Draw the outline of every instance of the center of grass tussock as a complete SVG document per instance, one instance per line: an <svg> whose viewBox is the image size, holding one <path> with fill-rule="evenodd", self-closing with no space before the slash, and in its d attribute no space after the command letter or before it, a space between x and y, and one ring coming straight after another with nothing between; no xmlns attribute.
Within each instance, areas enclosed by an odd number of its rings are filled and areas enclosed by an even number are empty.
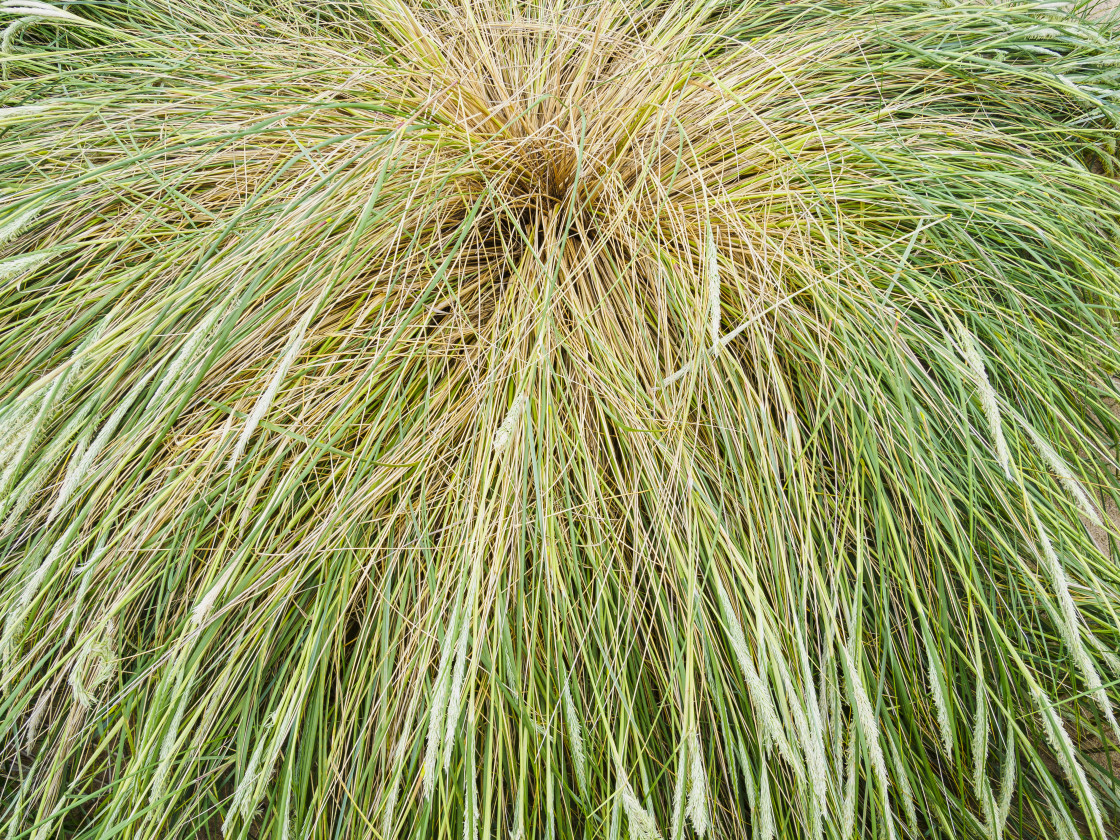
<svg viewBox="0 0 1120 840"><path fill-rule="evenodd" d="M1120 557L1117 553L1120 191L1116 180L1120 50L1114 29L1053 5L938 2L431 0L67 3L0 1L0 833L15 838L623 838L1104 840L1120 822Z"/></svg>

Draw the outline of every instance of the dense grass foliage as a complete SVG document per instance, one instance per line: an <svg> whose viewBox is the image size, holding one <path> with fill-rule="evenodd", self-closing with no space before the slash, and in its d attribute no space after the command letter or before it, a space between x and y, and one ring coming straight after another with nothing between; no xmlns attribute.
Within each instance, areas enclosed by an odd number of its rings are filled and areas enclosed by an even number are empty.
<svg viewBox="0 0 1120 840"><path fill-rule="evenodd" d="M0 98L0 828L6 838L686 838L1107 838L1120 831L1120 557L1108 513L1117 502L1120 193L1115 188L1120 48L1112 33L1054 5L779 0L371 0L343 3L146 0L64 3L3 0Z"/></svg>

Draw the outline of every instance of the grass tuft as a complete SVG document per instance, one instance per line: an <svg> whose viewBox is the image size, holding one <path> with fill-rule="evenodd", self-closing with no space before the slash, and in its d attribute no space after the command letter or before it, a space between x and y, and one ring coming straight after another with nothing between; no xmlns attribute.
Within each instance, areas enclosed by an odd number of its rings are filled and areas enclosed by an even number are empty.
<svg viewBox="0 0 1120 840"><path fill-rule="evenodd" d="M1055 3L936 0L605 0L446 0L0 2L0 836L15 838L685 838L1112 838L1120 827L1120 557L1117 540L1120 344L1118 32Z"/></svg>

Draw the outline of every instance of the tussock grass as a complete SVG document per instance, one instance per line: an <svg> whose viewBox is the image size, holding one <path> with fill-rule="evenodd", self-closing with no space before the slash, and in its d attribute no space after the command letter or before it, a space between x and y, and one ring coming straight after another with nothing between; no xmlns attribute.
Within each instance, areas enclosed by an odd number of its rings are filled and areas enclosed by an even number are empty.
<svg viewBox="0 0 1120 840"><path fill-rule="evenodd" d="M1114 526L1089 534L1120 494L1116 471L1120 200L1115 179L1120 51L1112 32L1050 4L771 2L499 0L306 4L142 0L60 4L4 0L0 141L0 734L4 837L539 838L1107 838L1119 828L1120 575Z"/></svg>

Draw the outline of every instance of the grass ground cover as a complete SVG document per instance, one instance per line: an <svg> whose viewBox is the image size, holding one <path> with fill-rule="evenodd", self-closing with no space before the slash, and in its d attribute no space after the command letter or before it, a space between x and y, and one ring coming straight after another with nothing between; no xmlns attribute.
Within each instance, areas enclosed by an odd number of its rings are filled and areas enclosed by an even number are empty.
<svg viewBox="0 0 1120 840"><path fill-rule="evenodd" d="M649 0L372 0L330 3L2 1L0 45L0 833L15 838L742 838L1108 838L1120 831L1120 568L1115 526L1120 358L1120 194L1116 188L1120 51L1115 29L1056 3Z"/></svg>

